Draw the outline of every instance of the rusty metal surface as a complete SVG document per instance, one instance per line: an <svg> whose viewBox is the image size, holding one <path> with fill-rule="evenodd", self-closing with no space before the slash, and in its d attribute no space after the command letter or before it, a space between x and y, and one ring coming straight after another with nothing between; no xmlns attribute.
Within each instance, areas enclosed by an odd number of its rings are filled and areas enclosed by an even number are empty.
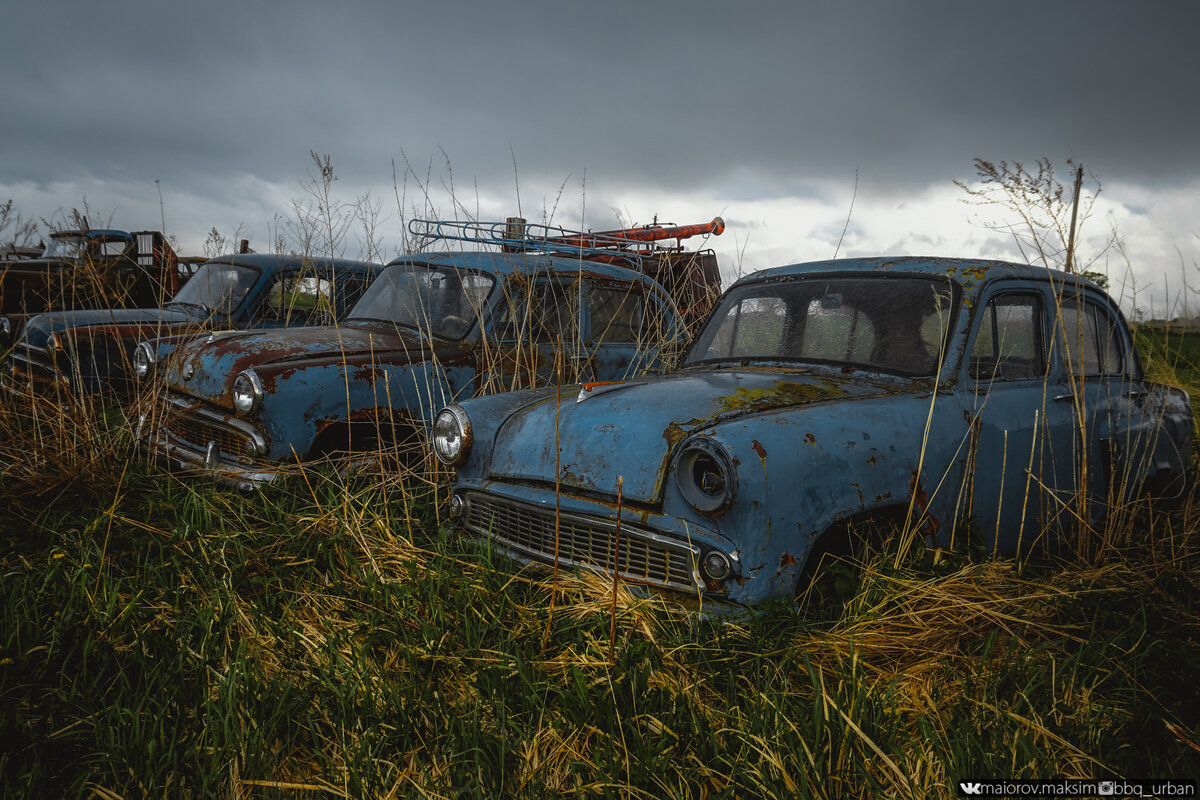
<svg viewBox="0 0 1200 800"><path fill-rule="evenodd" d="M435 411L450 401L481 393L586 377L614 380L663 365L663 342L674 342L682 336L683 324L671 300L656 282L623 267L536 255L496 253L446 253L395 259L339 326L235 333L189 341L174 348L166 378L169 391L229 420L239 417L233 402L237 376L252 372L263 393L258 407L243 420L260 433L267 447L251 468L228 461L213 468L233 467L255 475L241 482L251 484L269 478L275 468L335 451L385 447L414 429L422 431ZM600 297L639 303L658 324L653 342L627 341L628 336L591 329ZM396 290L422 279L428 288L455 281L473 289L453 298L474 305L438 315L428 307L417 325L400 307L414 301L412 293ZM199 458L195 446L189 454L167 453L166 442L179 424L176 417L157 438L160 454L193 467ZM555 336L534 336L537 331L549 332L552 323Z"/></svg>
<svg viewBox="0 0 1200 800"><path fill-rule="evenodd" d="M255 279L235 308L219 309L174 300L161 308L79 310L50 312L22 319L21 332L8 359L5 380L12 386L42 391L57 387L89 392L112 390L122 395L133 381L131 362L134 348L145 339L162 339L158 356L163 359L175 346L202 333L218 329L252 328L305 323L302 317L279 318L268 314L263 298L282 277L321 269L334 276L335 299L341 299L341 287L351 280L366 284L382 266L353 261L339 261L316 268L300 257L252 254L210 260L209 271L233 263L245 268ZM329 311L338 316L347 310L346 302L339 302ZM197 271L201 282L205 273Z"/></svg>
<svg viewBox="0 0 1200 800"><path fill-rule="evenodd" d="M1186 393L1144 381L1128 326L1116 306L1099 288L1079 278L1029 266L970 260L905 258L843 260L778 268L748 276L729 290L675 374L566 392L504 394L462 402L476 443L457 468L456 490L470 533L492 537L523 560L546 562L554 557L533 545L513 547L533 524L514 510L529 508L569 514L589 531L611 527L617 514L644 534L660 536L734 567L726 579L700 578L691 592L662 580L648 584L677 596L753 605L771 598L792 597L815 542L860 521L897 520L927 544L950 544L971 536L993 551L1006 553L1046 545L1074 524L1101 525L1108 503L1148 491L1169 495L1181 491L1192 446L1191 405ZM1037 369L1008 375L985 357L993 345L1006 361L1019 362L1020 329L995 329L995 308L1029 308L1029 341ZM818 322L839 318L855 326L831 344L813 345ZM1062 321L1073 307L1098 322L1092 341L1071 338L1077 324ZM612 544L601 543L592 567L612 571ZM739 352L737 322L760 325ZM929 286L928 312L921 312L920 286ZM798 297L786 311L766 301ZM868 340L859 326L870 323L877 337ZM782 330L778 345L761 331ZM916 352L933 342L935 352Z"/></svg>

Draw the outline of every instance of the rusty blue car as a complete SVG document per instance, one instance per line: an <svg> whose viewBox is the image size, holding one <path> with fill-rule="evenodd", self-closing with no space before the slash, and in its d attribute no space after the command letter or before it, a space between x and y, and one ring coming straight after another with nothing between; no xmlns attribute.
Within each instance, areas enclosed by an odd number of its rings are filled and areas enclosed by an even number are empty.
<svg viewBox="0 0 1200 800"><path fill-rule="evenodd" d="M246 490L275 479L293 466L328 458L353 462L359 454L401 450L410 442L419 453L434 413L448 402L481 393L584 380L617 380L662 368L685 331L676 305L657 282L628 267L575 258L510 250L430 253L400 257L389 264L338 326L239 332L184 344L163 365L166 410L160 423L145 427L156 455L172 467L204 473Z"/></svg>
<svg viewBox="0 0 1200 800"><path fill-rule="evenodd" d="M1191 401L1183 390L1146 381L1127 321L1105 291L1083 277L1032 266L981 260L903 257L839 260L778 267L746 276L727 290L673 373L608 384L590 383L533 393L495 395L450 405L435 418L431 445L438 458L457 471L451 504L459 529L522 562L592 569L691 605L754 606L778 597L790 602L809 584L823 555L852 552L860 533L891 524L934 546L974 540L992 552L1008 553L1040 546L1076 525L1098 526L1112 503L1144 494L1178 496L1187 483L1192 441Z"/></svg>
<svg viewBox="0 0 1200 800"><path fill-rule="evenodd" d="M208 332L235 329L289 327L326 323L339 317L355 304L373 278L383 269L380 264L342 259L313 259L292 255L246 253L219 257L204 263L163 307L45 312L29 319L8 358L6 382L11 392L51 394L68 391L78 394L108 391L127 398L135 383L135 372L144 377L172 347ZM142 342L161 337L162 343L152 348Z"/></svg>

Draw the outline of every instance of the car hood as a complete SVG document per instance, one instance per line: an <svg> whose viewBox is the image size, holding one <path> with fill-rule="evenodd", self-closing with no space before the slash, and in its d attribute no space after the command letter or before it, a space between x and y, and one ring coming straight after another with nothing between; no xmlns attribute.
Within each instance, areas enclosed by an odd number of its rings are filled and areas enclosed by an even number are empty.
<svg viewBox="0 0 1200 800"><path fill-rule="evenodd" d="M30 318L24 326L22 341L29 346L41 348L45 347L50 335L87 328L113 328L119 333L137 336L153 334L160 326L171 327L194 324L195 318L183 310L173 309L107 309L67 311L39 314Z"/></svg>
<svg viewBox="0 0 1200 800"><path fill-rule="evenodd" d="M352 365L356 363L407 362L427 357L428 349L419 335L400 332L388 326L370 327L361 326L345 327L320 326L275 329L264 331L243 331L223 332L199 338L180 347L171 361L167 377L168 385L192 395L214 400L228 394L237 375L246 369L255 368L266 393L274 393L278 380L307 366L334 362Z"/></svg>
<svg viewBox="0 0 1200 800"><path fill-rule="evenodd" d="M741 369L682 373L564 393L556 404L552 394L516 409L496 434L488 477L505 480L556 483L555 417L557 412L557 483L563 487L615 496L618 476L622 479L624 498L631 502L655 503L661 500L662 486L675 445L695 433L725 421L786 407L804 406L826 401L863 399L896 390L894 385L841 376L807 374L790 371Z"/></svg>

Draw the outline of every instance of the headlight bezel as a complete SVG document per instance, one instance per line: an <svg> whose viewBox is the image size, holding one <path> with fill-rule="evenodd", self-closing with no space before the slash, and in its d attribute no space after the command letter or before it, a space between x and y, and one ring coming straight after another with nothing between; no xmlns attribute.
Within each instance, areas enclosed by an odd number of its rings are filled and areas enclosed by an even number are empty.
<svg viewBox="0 0 1200 800"><path fill-rule="evenodd" d="M134 351L132 367L134 373L137 378L142 379L147 378L154 369L156 364L156 352L149 342L142 341L138 344Z"/></svg>
<svg viewBox="0 0 1200 800"><path fill-rule="evenodd" d="M261 380L253 369L248 369L241 372L235 377L232 387L232 401L235 412L240 416L247 418L256 417L261 410L263 398L263 390Z"/></svg>
<svg viewBox="0 0 1200 800"><path fill-rule="evenodd" d="M436 458L444 465L454 467L461 465L469 454L473 444L473 430L468 413L459 404L452 404L439 411L434 420L430 436L430 444Z"/></svg>
<svg viewBox="0 0 1200 800"><path fill-rule="evenodd" d="M696 510L707 515L717 514L729 508L736 498L738 477L734 460L724 446L708 437L697 437L686 442L681 446L674 460L673 470L677 487L686 502Z"/></svg>

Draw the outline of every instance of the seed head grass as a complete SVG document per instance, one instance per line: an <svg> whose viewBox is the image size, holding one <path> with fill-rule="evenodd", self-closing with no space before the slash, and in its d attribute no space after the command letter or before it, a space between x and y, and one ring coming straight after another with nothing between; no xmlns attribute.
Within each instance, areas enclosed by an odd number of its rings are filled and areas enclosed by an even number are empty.
<svg viewBox="0 0 1200 800"><path fill-rule="evenodd" d="M0 416L0 789L6 797L490 797L739 798L956 797L958 781L980 776L1112 778L1200 776L1200 704L1193 686L1200 663L1200 578L1195 497L1166 508L1132 500L1099 532L1106 545L1083 556L1069 548L1003 559L964 545L931 551L896 536L798 608L779 606L730 620L711 619L598 573L524 569L445 524L447 475L409 457L305 470L250 495L165 473L138 458L127 421L109 407L34 411L5 399Z"/></svg>

